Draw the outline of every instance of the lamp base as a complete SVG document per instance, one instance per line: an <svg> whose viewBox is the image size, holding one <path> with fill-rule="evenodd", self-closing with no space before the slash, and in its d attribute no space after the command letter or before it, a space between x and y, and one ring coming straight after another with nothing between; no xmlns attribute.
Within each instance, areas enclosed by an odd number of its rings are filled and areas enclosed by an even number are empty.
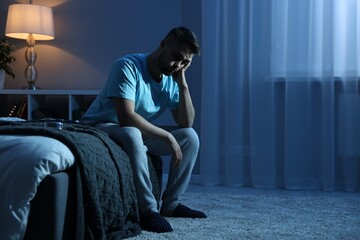
<svg viewBox="0 0 360 240"><path fill-rule="evenodd" d="M38 75L37 70L35 66L35 63L37 58L37 54L35 50L35 40L33 34L29 33L27 40L27 44L28 48L26 50L25 54L25 58L28 64L25 70L25 77L28 84L28 87L25 88L33 90L40 89L34 85L37 79Z"/></svg>
<svg viewBox="0 0 360 240"><path fill-rule="evenodd" d="M34 85L30 85L22 87L22 89L33 90L40 90L41 88Z"/></svg>

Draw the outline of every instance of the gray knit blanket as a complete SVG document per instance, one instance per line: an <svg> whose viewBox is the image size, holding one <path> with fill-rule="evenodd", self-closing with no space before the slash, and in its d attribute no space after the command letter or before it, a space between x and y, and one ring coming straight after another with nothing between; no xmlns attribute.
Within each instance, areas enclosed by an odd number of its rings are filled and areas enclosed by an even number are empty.
<svg viewBox="0 0 360 240"><path fill-rule="evenodd" d="M42 122L13 122L11 123L0 123L0 134L18 134L41 135L54 138L64 143L72 152L76 159L76 176L77 194L76 239L92 239L96 240L107 239L122 239L138 235L141 231L139 224L139 216L137 206L137 202L130 163L127 155L107 134L92 127L76 124L65 123L65 128L61 130L49 127L44 127Z"/></svg>

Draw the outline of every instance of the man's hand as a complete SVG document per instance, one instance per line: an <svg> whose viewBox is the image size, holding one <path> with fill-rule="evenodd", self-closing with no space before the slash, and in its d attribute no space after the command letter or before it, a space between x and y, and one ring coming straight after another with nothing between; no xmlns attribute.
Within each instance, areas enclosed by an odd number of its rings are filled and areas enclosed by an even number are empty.
<svg viewBox="0 0 360 240"><path fill-rule="evenodd" d="M169 136L170 146L173 151L172 158L172 162L174 166L174 167L178 167L183 157L183 156L180 145L178 143L171 133Z"/></svg>
<svg viewBox="0 0 360 240"><path fill-rule="evenodd" d="M191 64L191 61L188 61L190 62L186 62L188 63L186 64L179 70L173 74L172 75L175 81L179 84L184 80L185 80L185 72Z"/></svg>

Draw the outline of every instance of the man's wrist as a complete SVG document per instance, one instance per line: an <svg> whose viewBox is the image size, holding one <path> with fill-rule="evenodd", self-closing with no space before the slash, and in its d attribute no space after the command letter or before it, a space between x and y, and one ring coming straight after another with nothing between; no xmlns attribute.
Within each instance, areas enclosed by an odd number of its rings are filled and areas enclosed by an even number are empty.
<svg viewBox="0 0 360 240"><path fill-rule="evenodd" d="M183 78L179 79L176 81L180 90L185 89L189 88L188 87L188 85L186 81L185 77L181 77Z"/></svg>
<svg viewBox="0 0 360 240"><path fill-rule="evenodd" d="M183 83L185 84L180 84L178 85L179 89L179 91L183 91L181 92L186 91L188 90L188 86L187 83Z"/></svg>

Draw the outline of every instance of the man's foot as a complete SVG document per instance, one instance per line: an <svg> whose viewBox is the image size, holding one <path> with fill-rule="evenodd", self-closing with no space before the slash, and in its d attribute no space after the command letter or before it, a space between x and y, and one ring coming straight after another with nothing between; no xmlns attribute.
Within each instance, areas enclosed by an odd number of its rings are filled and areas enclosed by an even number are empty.
<svg viewBox="0 0 360 240"><path fill-rule="evenodd" d="M162 216L157 212L152 212L152 213L146 216L141 218L140 225L142 229L147 231L161 233L165 232L169 232L173 231L173 230L169 222Z"/></svg>
<svg viewBox="0 0 360 240"><path fill-rule="evenodd" d="M207 215L204 213L200 211L194 210L181 204L178 204L174 211L171 213L169 213L161 212L162 215L168 217L173 217L190 218L207 218Z"/></svg>

